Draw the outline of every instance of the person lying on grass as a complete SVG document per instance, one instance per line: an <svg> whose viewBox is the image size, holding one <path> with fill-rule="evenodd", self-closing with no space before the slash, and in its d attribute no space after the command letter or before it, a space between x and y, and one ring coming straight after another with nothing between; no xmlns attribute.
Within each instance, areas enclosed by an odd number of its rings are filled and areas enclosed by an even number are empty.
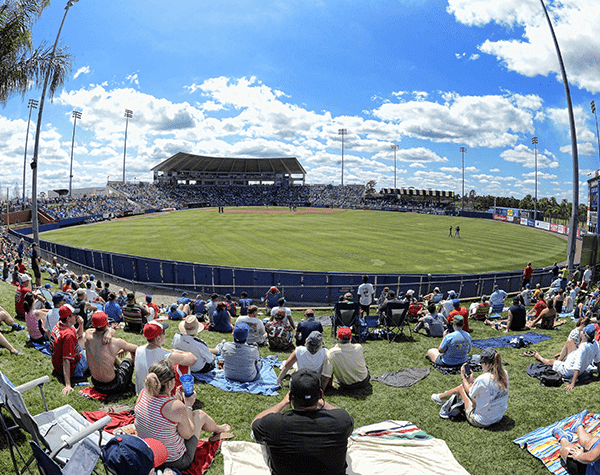
<svg viewBox="0 0 600 475"><path fill-rule="evenodd" d="M584 429L582 423L584 418L588 413L587 409L579 414L575 422L571 428L567 429L556 427L552 430L552 435L558 439L560 444L560 453L562 460L562 465L570 475L591 475L600 473L600 464L596 463L600 457L600 437L592 435ZM577 436L577 444L575 442Z"/></svg>
<svg viewBox="0 0 600 475"><path fill-rule="evenodd" d="M459 394L464 403L467 421L475 427L484 428L496 423L502 419L507 408L509 392L508 375L503 367L500 356L494 348L485 348L481 353L480 362L484 373L474 380L472 373L467 374L468 364L464 364L461 369L461 385L439 394L433 394L431 397L433 401L441 405L454 394Z"/></svg>
<svg viewBox="0 0 600 475"><path fill-rule="evenodd" d="M543 358L537 351L533 351L533 357L542 363L552 366L553 370L566 379L571 379L571 383L566 386L566 390L573 390L579 376L588 370L589 366L594 362L600 362L599 350L599 346L594 340L596 332L596 327L592 324L588 324L583 330L584 340L576 349L573 340L568 340L561 354L565 354L564 360Z"/></svg>

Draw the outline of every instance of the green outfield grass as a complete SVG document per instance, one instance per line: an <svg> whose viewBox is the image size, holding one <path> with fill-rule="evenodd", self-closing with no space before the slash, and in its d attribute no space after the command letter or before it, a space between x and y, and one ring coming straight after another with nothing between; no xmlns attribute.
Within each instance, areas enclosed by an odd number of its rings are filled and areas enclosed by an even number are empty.
<svg viewBox="0 0 600 475"><path fill-rule="evenodd" d="M541 387L539 381L526 375L525 370L535 360L518 356L523 350L501 347L500 352L510 379L510 395L508 409L503 420L488 430L471 427L465 420L454 422L439 418L439 406L431 401L430 394L441 392L460 383L459 375L445 376L434 370L423 380L408 388L396 389L377 382L372 382L372 393L345 394L334 391L326 394L326 400L336 406L346 409L354 419L356 427L391 419L410 421L432 436L445 440L457 460L472 475L548 475L547 471L541 462L514 444L512 440L540 427L545 426L581 411L585 408L594 413L600 412L600 403L597 396L600 383L595 377L589 384L578 385L570 392L565 391L565 385L558 388ZM280 401L288 389L289 382L286 378L280 395L275 397L259 396L243 393L229 393L205 384L196 383L197 401L194 408L201 408L220 423L229 422L236 441L250 441L250 424L256 414ZM415 335L414 342L403 342L370 341L363 344L364 354L372 376L408 368L431 367L424 357L428 348L437 347L441 339ZM26 353L26 356L10 356L7 349L0 349L0 369L17 385L51 373L51 359L39 352L24 346L27 336L25 331L12 333L4 324L0 329L16 348ZM52 376L45 388L46 397L51 410L67 403L79 411L98 411L102 403L80 397L76 391L67 396L61 396L62 385ZM553 337L534 346L543 355L549 357L559 352L574 324L570 322L559 331L538 331ZM0 305L14 315L14 287L0 281ZM13 473L11 460L5 441L0 436L0 474ZM471 322L473 340L500 335L497 331L479 322ZM25 392L24 397L32 414L43 412L43 403L37 390ZM232 336L203 332L199 335L212 348L224 338L231 340ZM117 330L117 336L139 345L145 343L143 336ZM223 457L219 453L207 475L223 474ZM29 454L28 436L19 432L17 438L21 450ZM128 392L115 401L133 406L135 402L135 394ZM335 343L329 327L325 327L324 345L330 349ZM167 331L167 348L170 344L178 325L173 324ZM294 320L301 320L301 311L293 310ZM329 315L331 311L317 310L316 316ZM264 357L273 353L262 347L261 353ZM289 355L279 352L279 359L285 359ZM403 473L400 466L397 473Z"/></svg>
<svg viewBox="0 0 600 475"><path fill-rule="evenodd" d="M391 212L347 210L322 213L289 212L286 208L279 208L280 213L265 213L263 208L227 208L225 214L204 210L190 210L76 227L43 233L41 239L81 247L157 258L210 264L258 268L351 272L406 273L470 273L521 269L530 261L534 267L544 267L566 258L566 240L554 235L521 226L489 220ZM448 227L458 225L461 229L461 239L448 238Z"/></svg>

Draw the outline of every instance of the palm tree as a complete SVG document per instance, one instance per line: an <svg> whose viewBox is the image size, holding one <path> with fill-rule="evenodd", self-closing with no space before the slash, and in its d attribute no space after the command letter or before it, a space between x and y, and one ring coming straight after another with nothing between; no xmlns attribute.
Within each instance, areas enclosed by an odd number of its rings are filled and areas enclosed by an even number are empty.
<svg viewBox="0 0 600 475"><path fill-rule="evenodd" d="M14 95L21 94L23 97L32 86L42 86L45 76L49 73L49 88L51 97L63 84L67 75L71 70L71 56L67 53L65 48L57 48L52 58L52 47L43 42L34 50L33 45L33 39L31 33L32 25L39 17L44 9L50 4L49 0L2 0L0 7L0 102L4 105Z"/></svg>

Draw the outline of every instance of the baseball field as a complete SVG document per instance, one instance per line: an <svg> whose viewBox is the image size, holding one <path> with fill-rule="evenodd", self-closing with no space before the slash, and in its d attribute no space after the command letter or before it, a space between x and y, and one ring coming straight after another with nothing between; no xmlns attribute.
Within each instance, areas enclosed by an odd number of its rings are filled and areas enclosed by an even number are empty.
<svg viewBox="0 0 600 475"><path fill-rule="evenodd" d="M534 267L544 267L566 259L566 239L530 228L490 220L379 211L301 208L291 213L288 208L226 208L223 214L212 208L180 211L122 219L43 233L42 239L74 246L150 257L210 264L258 268L352 272L407 273L468 273L522 269L530 261ZM449 237L449 227L460 226L461 239Z"/></svg>

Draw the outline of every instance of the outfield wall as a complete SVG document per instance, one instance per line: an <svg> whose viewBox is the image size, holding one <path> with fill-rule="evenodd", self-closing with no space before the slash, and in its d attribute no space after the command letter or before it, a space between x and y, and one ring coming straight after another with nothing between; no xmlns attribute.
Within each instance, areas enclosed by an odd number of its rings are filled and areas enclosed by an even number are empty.
<svg viewBox="0 0 600 475"><path fill-rule="evenodd" d="M288 303L300 305L332 305L345 291L355 294L362 281L362 273L349 273L246 268L210 265L150 258L81 248L40 240L40 250L46 254L47 260L52 256L58 256L63 260L77 265L98 276L102 274L127 281L132 289L137 284L186 290L192 293L210 294L215 293L222 295L229 293L238 297L244 289L252 299L259 300L271 286L276 286L282 291ZM491 294L496 284L509 293L519 291L521 287L522 271L474 274L369 274L370 281L375 287L377 297L386 286L398 294L411 289L424 296L438 286L445 295L453 289L464 299ZM545 288L552 282L548 268L534 270L532 286L539 283ZM31 230L24 228L17 231L11 230L11 234L32 241L27 235Z"/></svg>

